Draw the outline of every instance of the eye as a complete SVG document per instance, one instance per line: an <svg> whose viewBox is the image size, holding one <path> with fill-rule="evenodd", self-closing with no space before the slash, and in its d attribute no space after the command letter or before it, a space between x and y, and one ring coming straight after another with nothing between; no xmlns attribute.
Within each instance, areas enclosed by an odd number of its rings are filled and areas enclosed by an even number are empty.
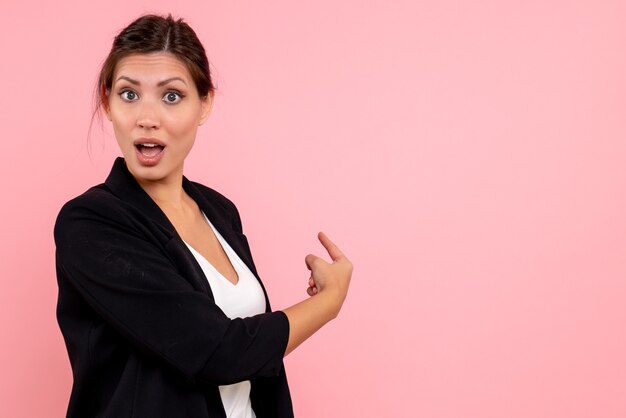
<svg viewBox="0 0 626 418"><path fill-rule="evenodd" d="M125 101L129 102L134 101L138 99L138 96L134 91L126 89L120 92L120 97Z"/></svg>
<svg viewBox="0 0 626 418"><path fill-rule="evenodd" d="M169 91L164 94L162 100L165 102L169 104L175 104L181 101L184 96L181 93L173 91Z"/></svg>

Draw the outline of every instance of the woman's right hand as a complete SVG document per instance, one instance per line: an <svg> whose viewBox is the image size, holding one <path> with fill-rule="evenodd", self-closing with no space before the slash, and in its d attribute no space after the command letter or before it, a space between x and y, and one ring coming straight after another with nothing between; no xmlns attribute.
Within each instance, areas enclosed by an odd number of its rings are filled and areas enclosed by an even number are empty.
<svg viewBox="0 0 626 418"><path fill-rule="evenodd" d="M332 264L315 255L310 254L305 257L305 262L311 273L309 280L309 286L306 292L311 296L320 295L324 294L334 302L336 311L334 317L338 314L347 295L353 269L353 265L343 253L324 233L320 232L318 238L332 259Z"/></svg>

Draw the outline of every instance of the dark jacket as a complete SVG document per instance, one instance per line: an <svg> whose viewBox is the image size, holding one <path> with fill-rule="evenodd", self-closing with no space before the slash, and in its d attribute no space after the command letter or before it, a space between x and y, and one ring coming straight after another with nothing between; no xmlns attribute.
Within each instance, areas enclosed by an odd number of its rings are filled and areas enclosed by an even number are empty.
<svg viewBox="0 0 626 418"><path fill-rule="evenodd" d="M64 205L59 214L55 227L57 275L59 290L57 316L66 344L73 372L74 380L67 417L146 418L192 418L225 417L217 386L251 379L251 400L256 417L293 417L291 401L282 360L289 334L289 322L284 312L271 312L266 293L267 313L248 318L231 320L216 306L207 280L197 262L165 215L129 173L122 158L117 158L107 180ZM228 199L211 189L183 178L183 187L254 274L258 276L237 210Z"/></svg>

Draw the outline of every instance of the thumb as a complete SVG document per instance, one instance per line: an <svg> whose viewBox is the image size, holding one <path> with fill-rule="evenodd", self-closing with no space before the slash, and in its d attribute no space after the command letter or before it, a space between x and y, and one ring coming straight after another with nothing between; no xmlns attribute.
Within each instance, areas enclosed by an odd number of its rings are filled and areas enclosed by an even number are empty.
<svg viewBox="0 0 626 418"><path fill-rule="evenodd" d="M312 270L313 263L314 263L320 258L312 254L308 254L305 258L305 262L308 269L308 270Z"/></svg>

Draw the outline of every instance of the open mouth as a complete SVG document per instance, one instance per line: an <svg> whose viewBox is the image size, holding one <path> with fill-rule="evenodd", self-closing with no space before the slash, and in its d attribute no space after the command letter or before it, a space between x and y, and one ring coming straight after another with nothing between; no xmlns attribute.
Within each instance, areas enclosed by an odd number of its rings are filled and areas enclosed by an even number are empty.
<svg viewBox="0 0 626 418"><path fill-rule="evenodd" d="M163 151L164 148L165 147L157 144L143 143L145 144L136 144L135 146L140 153L144 156L148 158L152 158L157 156L158 155Z"/></svg>

